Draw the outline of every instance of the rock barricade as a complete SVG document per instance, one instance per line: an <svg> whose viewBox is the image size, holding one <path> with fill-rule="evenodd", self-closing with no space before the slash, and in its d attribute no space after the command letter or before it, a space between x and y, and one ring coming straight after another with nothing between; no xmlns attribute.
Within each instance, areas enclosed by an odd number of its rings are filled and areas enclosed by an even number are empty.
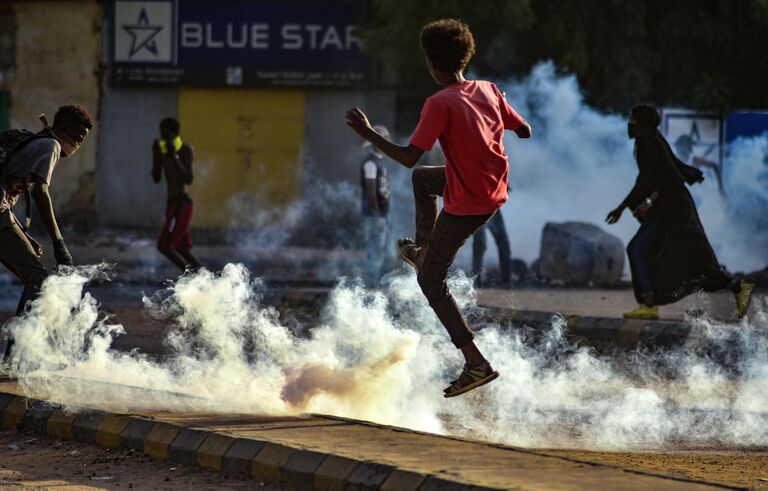
<svg viewBox="0 0 768 491"><path fill-rule="evenodd" d="M548 221L543 230L540 255L538 262L538 273L541 278L551 283L569 285L597 285L606 286L617 285L621 283L624 267L625 253L622 241L593 224L578 222L552 223Z"/></svg>

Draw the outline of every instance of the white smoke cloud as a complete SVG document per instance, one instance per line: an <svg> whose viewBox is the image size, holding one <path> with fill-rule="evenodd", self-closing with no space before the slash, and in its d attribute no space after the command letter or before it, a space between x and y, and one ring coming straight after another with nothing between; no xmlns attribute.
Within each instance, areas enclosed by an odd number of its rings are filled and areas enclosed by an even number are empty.
<svg viewBox="0 0 768 491"><path fill-rule="evenodd" d="M721 197L714 178L704 182L702 186L694 186L693 191L703 223L720 261L732 271L743 271L748 272L762 269L768 265L768 187L766 187L768 175L768 134L756 137L739 139L729 144L726 151L724 169L724 180L728 198Z"/></svg>
<svg viewBox="0 0 768 491"><path fill-rule="evenodd" d="M622 449L657 448L666 444L701 444L768 445L768 390L768 317L762 304L741 324L718 324L706 319L692 319L694 334L686 345L666 352L639 351L605 357L568 341L563 318L555 318L547 331L512 329L490 323L478 332L477 342L501 374L500 379L463 397L445 400L441 390L458 372L463 361L421 293L413 274L388 274L383 291L368 291L356 282L342 281L333 291L316 327L284 321L276 310L261 303L266 287L241 265L228 264L219 274L206 271L182 277L167 289L144 299L145 309L174 323L165 340L172 353L160 360L110 349L111 339L123 331L100 314L97 300L81 291L88 280L103 273L99 268L83 268L49 278L29 313L10 322L16 343L12 362L20 384L30 396L53 399L73 407L86 406L115 410L194 410L278 415L319 412L524 446ZM604 115L584 105L574 78L557 76L552 64L542 64L525 80L505 86L508 98L534 125L534 139L519 142L512 134L506 142L511 164L512 198L504 208L514 253L530 261L537 257L541 230L546 221L581 220L599 224L631 187L636 171L624 116ZM726 204L709 188L694 189L706 228L722 260L731 267L758 268L764 252L739 239L762 214L736 220L748 203L761 202L763 190L755 180L765 140L754 140L731 147L731 160L744 164L726 166L726 180L745 190ZM290 206L287 220L266 213L253 215L254 244L281 242L306 223L299 219L305 208ZM357 203L356 188L346 183L319 193L314 211L336 216L342 203L353 211ZM461 307L470 314L478 311L471 281L459 272L449 283ZM627 215L617 227L604 227L627 242L638 225ZM243 216L259 210L261 202L241 198L231 204ZM401 173L394 195L410 197L410 187Z"/></svg>
<svg viewBox="0 0 768 491"><path fill-rule="evenodd" d="M627 212L616 226L604 225L605 216L622 201L633 185L637 172L633 154L633 143L626 136L627 115L605 114L586 105L575 77L558 74L554 65L550 62L537 65L527 77L500 84L511 104L533 124L533 138L520 141L511 131L506 134L505 145L510 161L510 183L513 189L509 202L503 208L514 255L530 262L538 257L542 230L545 222L581 221L593 223L618 236L626 245L638 228L637 221ZM714 176L709 176L704 183L690 188L696 200L704 227L720 261L733 271L751 271L761 269L768 263L768 239L764 222L756 222L751 216L768 212L768 189L762 180L756 180L765 173L766 139L762 138L732 142L726 156L724 180L730 195L727 201L720 196ZM495 262L495 252L489 251L488 259Z"/></svg>
<svg viewBox="0 0 768 491"><path fill-rule="evenodd" d="M694 326L695 335L686 345L670 351L654 353L641 351L602 357L591 349L574 345L566 338L563 318L555 318L549 330L512 329L491 323L478 332L477 343L503 376L491 384L459 398L444 400L441 390L460 370L462 359L422 296L413 274L391 276L383 292L365 290L360 284L342 281L330 296L317 326L290 331L275 310L260 303L265 287L241 266L228 264L220 273L203 272L182 278L168 289L144 300L147 310L173 320L174 327L165 340L173 353L160 361L109 349L111 338L122 331L99 315L97 301L88 294L81 298L82 287L97 270L83 270L49 278L30 312L12 323L16 343L13 358L19 383L30 396L52 399L73 407L86 406L117 410L192 410L262 414L325 413L524 446L623 449L695 444L768 445L768 390L768 318L760 306L746 322L724 325L701 319ZM462 275L451 278L451 286L465 312L476 313L475 294L469 279Z"/></svg>

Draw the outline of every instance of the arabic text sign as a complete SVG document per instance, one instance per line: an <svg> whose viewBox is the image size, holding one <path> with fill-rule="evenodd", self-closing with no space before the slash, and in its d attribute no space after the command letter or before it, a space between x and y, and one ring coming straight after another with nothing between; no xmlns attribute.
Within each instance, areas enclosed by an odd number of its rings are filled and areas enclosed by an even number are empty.
<svg viewBox="0 0 768 491"><path fill-rule="evenodd" d="M328 1L267 1L249 2L234 0L207 1L201 0L115 0L113 11L113 74L118 82L149 81L153 78L160 83L216 83L236 85L252 83L283 84L310 82L314 80L353 82L364 82L368 67L368 58L361 50L355 27L365 19L367 5L362 2Z"/></svg>

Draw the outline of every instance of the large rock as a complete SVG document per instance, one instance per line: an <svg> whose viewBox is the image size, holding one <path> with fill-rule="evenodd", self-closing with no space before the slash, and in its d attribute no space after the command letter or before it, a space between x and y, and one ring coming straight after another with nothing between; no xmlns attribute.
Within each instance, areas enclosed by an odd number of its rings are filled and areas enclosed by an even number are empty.
<svg viewBox="0 0 768 491"><path fill-rule="evenodd" d="M553 282L571 285L614 285L621 282L625 259L624 247L620 239L604 231L596 225L578 222L554 223L549 222L545 226L542 236L541 249L538 270L540 276Z"/></svg>

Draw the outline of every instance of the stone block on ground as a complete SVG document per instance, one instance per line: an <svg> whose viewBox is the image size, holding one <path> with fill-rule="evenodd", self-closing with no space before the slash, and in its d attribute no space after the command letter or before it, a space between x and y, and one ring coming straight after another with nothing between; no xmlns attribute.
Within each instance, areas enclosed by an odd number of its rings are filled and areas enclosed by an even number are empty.
<svg viewBox="0 0 768 491"><path fill-rule="evenodd" d="M569 285L620 285L624 267L625 253L623 244L620 239L606 232L596 225L579 222L554 223L549 222L545 225L542 237L538 274L551 282Z"/></svg>

